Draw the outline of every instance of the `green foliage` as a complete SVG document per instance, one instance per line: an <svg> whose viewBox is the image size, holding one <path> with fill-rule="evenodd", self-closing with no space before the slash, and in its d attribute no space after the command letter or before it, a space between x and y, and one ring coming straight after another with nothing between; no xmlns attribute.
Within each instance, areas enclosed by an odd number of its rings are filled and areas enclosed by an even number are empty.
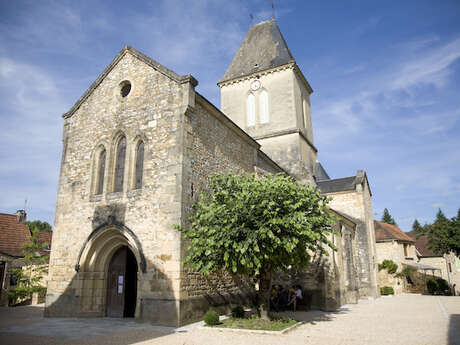
<svg viewBox="0 0 460 345"><path fill-rule="evenodd" d="M210 181L210 193L201 195L200 201L196 203L190 219L192 226L185 228L178 227L191 242L186 262L195 270L207 274L223 269L230 272L255 276L260 273L264 264L268 262L272 269L287 270L291 267L295 268L306 267L310 258L308 250L328 255L324 245L336 249L327 237L332 231L331 227L335 221L327 206L329 199L321 196L320 192L309 186L299 184L291 178L281 174L262 177L227 174L214 176Z"/></svg>
<svg viewBox="0 0 460 345"><path fill-rule="evenodd" d="M418 236L427 235L429 249L438 254L446 254L453 252L458 256L460 256L460 208L456 216L450 219L447 218L439 208L434 224L427 225L418 231Z"/></svg>
<svg viewBox="0 0 460 345"><path fill-rule="evenodd" d="M450 293L450 289L447 281L441 278L434 278L436 279L431 279L427 281L427 288L429 293L433 295L449 295Z"/></svg>
<svg viewBox="0 0 460 345"><path fill-rule="evenodd" d="M393 218L390 214L387 208L385 208L383 214L381 221L388 224L397 225L397 224Z"/></svg>
<svg viewBox="0 0 460 345"><path fill-rule="evenodd" d="M233 318L243 318L245 314L244 308L242 306L238 305L239 306L236 306L232 309L231 314Z"/></svg>
<svg viewBox="0 0 460 345"><path fill-rule="evenodd" d="M385 286L380 289L381 295L394 295L394 291L393 287L387 286Z"/></svg>
<svg viewBox="0 0 460 345"><path fill-rule="evenodd" d="M10 306L17 304L23 301L29 299L32 294L33 293L38 293L42 298L46 293L46 288L42 286L36 286L30 287L24 286L20 286L12 290L11 289L8 293L8 302Z"/></svg>
<svg viewBox="0 0 460 345"><path fill-rule="evenodd" d="M427 288L429 293L433 295L434 294L436 293L438 285L436 280L431 279L427 281Z"/></svg>
<svg viewBox="0 0 460 345"><path fill-rule="evenodd" d="M415 219L412 226L412 230L416 232L418 232L422 230L423 228L420 223L419 223L417 219Z"/></svg>
<svg viewBox="0 0 460 345"><path fill-rule="evenodd" d="M52 228L50 224L45 221L46 222L43 222L39 220L34 220L36 221L27 221L26 224L31 232L36 229L40 232L52 232Z"/></svg>
<svg viewBox="0 0 460 345"><path fill-rule="evenodd" d="M384 261L380 264L378 264L378 267L379 271L383 269L385 269L387 270L389 274L395 274L398 268L398 265L391 260L382 260Z"/></svg>
<svg viewBox="0 0 460 345"><path fill-rule="evenodd" d="M401 271L402 272L397 273L395 276L399 278L406 278L412 279L413 275L417 270L414 268L409 266L405 266Z"/></svg>
<svg viewBox="0 0 460 345"><path fill-rule="evenodd" d="M285 317L273 317L269 320L265 320L254 315L249 318L229 318L222 321L222 324L219 324L218 328L227 328L244 329L259 330L276 331L280 331L296 324L298 321Z"/></svg>
<svg viewBox="0 0 460 345"><path fill-rule="evenodd" d="M210 326L219 324L219 316L217 312L213 311L208 311L205 315L204 317L204 321L206 325L210 325Z"/></svg>
<svg viewBox="0 0 460 345"><path fill-rule="evenodd" d="M258 276L259 284L258 304L262 317L268 318L271 273L277 270L285 271L302 268L308 265L311 253L328 254L326 247L337 249L327 237L333 233L332 226L335 222L335 218L326 206L330 199L322 196L319 191L310 186L301 184L284 174L270 175L263 177L252 175L235 175L230 173L210 178L209 193L201 195L199 201L195 204L190 217L190 227L177 227L190 242L185 263L195 270L204 274L225 270L233 274L241 274L253 277Z"/></svg>
<svg viewBox="0 0 460 345"><path fill-rule="evenodd" d="M20 260L25 264L23 268L15 268L11 271L17 282L17 287L9 293L10 306L30 297L35 292L43 293L45 289L40 283L45 275L48 271L48 267L47 263L49 256L42 251L50 244L40 242L38 236L38 229L34 228L31 232L31 237L28 242L23 244L23 252L24 258Z"/></svg>

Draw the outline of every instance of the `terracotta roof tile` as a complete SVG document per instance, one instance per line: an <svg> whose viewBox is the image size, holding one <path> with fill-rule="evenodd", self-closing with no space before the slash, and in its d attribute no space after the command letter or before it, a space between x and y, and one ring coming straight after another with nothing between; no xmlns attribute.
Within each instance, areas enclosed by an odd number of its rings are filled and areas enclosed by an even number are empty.
<svg viewBox="0 0 460 345"><path fill-rule="evenodd" d="M415 246L417 250L422 257L441 257L442 255L434 253L433 251L428 248L428 239L427 235L420 236L418 239L416 234L415 231L411 231L411 232L406 233L415 240Z"/></svg>
<svg viewBox="0 0 460 345"><path fill-rule="evenodd" d="M17 220L17 216L14 214L6 214L0 213L0 252L11 256L18 257L23 257L22 244L26 242L30 237L30 233L28 227L24 224L19 224Z"/></svg>
<svg viewBox="0 0 460 345"><path fill-rule="evenodd" d="M409 242L415 242L413 238L409 236L405 233L397 226L378 221L374 220L374 224L376 241L395 240Z"/></svg>

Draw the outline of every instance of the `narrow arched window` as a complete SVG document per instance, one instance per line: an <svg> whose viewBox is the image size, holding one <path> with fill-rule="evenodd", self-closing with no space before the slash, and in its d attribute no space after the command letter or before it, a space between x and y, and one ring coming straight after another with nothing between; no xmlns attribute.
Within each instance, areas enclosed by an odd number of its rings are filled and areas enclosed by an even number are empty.
<svg viewBox="0 0 460 345"><path fill-rule="evenodd" d="M123 190L124 170L125 166L126 148L126 139L127 138L123 137L119 140L117 147L116 156L115 171L114 192L119 192Z"/></svg>
<svg viewBox="0 0 460 345"><path fill-rule="evenodd" d="M103 193L104 179L105 169L106 157L106 153L105 149L100 152L99 157L97 171L97 183L96 194L99 195Z"/></svg>
<svg viewBox="0 0 460 345"><path fill-rule="evenodd" d="M135 179L135 189L139 189L142 188L143 169L144 153L144 144L145 143L141 142L138 144L136 156Z"/></svg>
<svg viewBox="0 0 460 345"><path fill-rule="evenodd" d="M255 104L255 97L253 94L249 94L247 98L247 125L250 126L254 126L256 123Z"/></svg>
<svg viewBox="0 0 460 345"><path fill-rule="evenodd" d="M268 123L269 121L269 116L268 97L268 93L266 90L262 90L260 94L259 100L260 116L260 122L263 123Z"/></svg>
<svg viewBox="0 0 460 345"><path fill-rule="evenodd" d="M309 121L309 111L308 104L305 98L303 100L303 115L304 127L308 129L310 126L311 128L311 124Z"/></svg>

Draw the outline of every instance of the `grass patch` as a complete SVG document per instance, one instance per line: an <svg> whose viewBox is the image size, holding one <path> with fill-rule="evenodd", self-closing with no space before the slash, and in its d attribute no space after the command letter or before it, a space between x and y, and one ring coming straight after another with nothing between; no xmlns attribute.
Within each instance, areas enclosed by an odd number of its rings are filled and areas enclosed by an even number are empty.
<svg viewBox="0 0 460 345"><path fill-rule="evenodd" d="M253 317L249 318L229 318L224 320L219 324L211 327L228 328L241 329L256 330L279 331L283 330L297 323L297 321L289 318L281 317L274 317L270 320L263 320L257 317Z"/></svg>

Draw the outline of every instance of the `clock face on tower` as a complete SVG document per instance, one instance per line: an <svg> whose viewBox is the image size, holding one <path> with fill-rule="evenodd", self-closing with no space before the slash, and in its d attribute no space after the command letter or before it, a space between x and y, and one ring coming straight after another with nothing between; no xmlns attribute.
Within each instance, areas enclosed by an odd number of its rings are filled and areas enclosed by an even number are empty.
<svg viewBox="0 0 460 345"><path fill-rule="evenodd" d="M252 80L251 86L251 90L255 91L259 89L261 85L261 82L258 80L254 80L253 82Z"/></svg>

